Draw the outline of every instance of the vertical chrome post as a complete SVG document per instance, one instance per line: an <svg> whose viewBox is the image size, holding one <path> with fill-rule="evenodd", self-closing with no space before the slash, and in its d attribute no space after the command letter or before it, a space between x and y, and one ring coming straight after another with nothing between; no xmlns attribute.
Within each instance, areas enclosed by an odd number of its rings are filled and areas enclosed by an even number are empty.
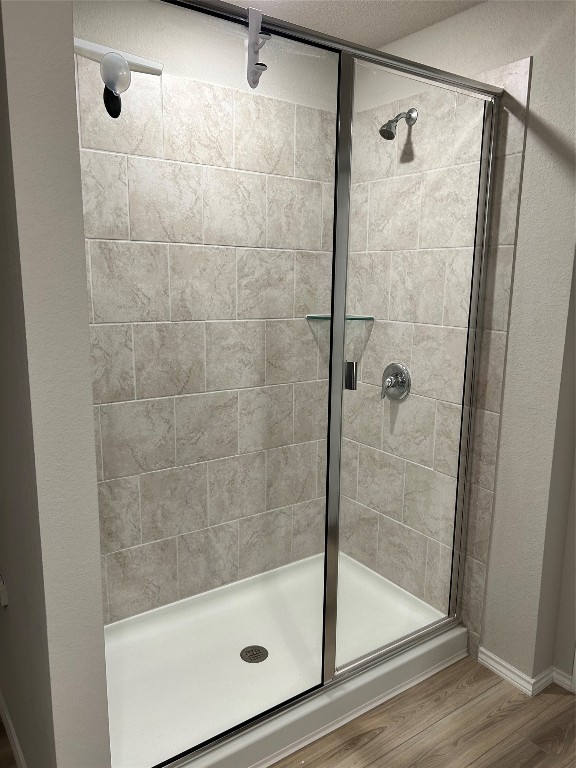
<svg viewBox="0 0 576 768"><path fill-rule="evenodd" d="M355 58L349 53L341 52L339 65L338 112L334 225L334 252L332 282L331 340L328 450L327 455L327 501L323 657L323 683L333 679L336 669L336 642L339 530L340 472L342 404L344 373L344 350L347 270L350 205L352 133L354 77Z"/></svg>
<svg viewBox="0 0 576 768"><path fill-rule="evenodd" d="M484 105L484 123L481 153L477 208L475 241L471 287L470 304L462 412L455 522L449 614L458 615L460 611L459 599L461 595L464 576L468 510L471 482L470 473L475 407L475 394L481 342L485 276L488 245L488 234L493 183L499 97L494 97Z"/></svg>

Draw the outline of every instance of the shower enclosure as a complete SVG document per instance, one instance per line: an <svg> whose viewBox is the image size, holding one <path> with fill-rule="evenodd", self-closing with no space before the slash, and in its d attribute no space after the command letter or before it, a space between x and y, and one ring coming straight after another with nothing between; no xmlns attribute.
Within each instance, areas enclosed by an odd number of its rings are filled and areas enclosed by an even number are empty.
<svg viewBox="0 0 576 768"><path fill-rule="evenodd" d="M247 12L216 3L80 2L75 6L76 68L89 303L111 745L113 768L164 765L202 749L310 693L454 626L459 620L476 351L497 89L350 45L264 18L259 56L266 65L256 89L247 83ZM116 119L104 107L97 46L123 55L133 70Z"/></svg>

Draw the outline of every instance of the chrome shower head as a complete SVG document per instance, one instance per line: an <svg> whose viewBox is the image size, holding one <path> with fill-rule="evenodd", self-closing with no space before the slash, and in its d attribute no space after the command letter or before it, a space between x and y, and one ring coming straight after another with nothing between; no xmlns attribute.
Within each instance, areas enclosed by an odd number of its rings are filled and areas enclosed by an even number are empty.
<svg viewBox="0 0 576 768"><path fill-rule="evenodd" d="M416 123L418 116L418 112L416 108L410 108L407 112L401 113L381 126L379 132L382 137L387 140L391 140L395 139L397 126L399 120L404 119L409 127Z"/></svg>

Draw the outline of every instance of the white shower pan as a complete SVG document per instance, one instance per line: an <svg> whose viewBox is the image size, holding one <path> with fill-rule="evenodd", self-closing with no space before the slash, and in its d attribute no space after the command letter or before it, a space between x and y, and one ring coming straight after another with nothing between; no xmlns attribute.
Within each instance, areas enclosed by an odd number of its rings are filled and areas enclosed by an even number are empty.
<svg viewBox="0 0 576 768"><path fill-rule="evenodd" d="M323 591L323 556L319 555L107 626L105 632L112 768L151 768L321 683ZM274 758L336 725L421 678L465 655L466 631L457 627L302 704L205 755L189 761L195 765L239 768L270 764L262 756L277 753ZM347 556L341 554L338 613L338 662L339 666L442 618L441 613ZM245 663L240 657L240 650L251 644L264 646L270 654L263 663ZM259 745L259 732L266 742Z"/></svg>

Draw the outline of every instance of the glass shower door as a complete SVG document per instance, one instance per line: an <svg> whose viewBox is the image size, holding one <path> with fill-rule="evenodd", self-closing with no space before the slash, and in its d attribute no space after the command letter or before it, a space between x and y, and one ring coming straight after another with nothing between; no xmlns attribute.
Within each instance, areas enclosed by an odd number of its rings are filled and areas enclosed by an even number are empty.
<svg viewBox="0 0 576 768"><path fill-rule="evenodd" d="M402 76L377 65L356 61L355 76L346 315L348 319L345 357L357 363L357 389L344 389L341 446L339 563L336 662L339 669L446 617L449 611L462 413L484 108L484 100Z"/></svg>
<svg viewBox="0 0 576 768"><path fill-rule="evenodd" d="M107 2L75 5L75 37L158 63L157 74L134 72L117 120L106 112L98 63L79 55L76 63L92 349L109 711L113 768L150 767L193 749L322 683L322 614L324 587L325 480L338 54L273 35L260 53L268 68L254 91L246 83L246 27L162 2Z"/></svg>

